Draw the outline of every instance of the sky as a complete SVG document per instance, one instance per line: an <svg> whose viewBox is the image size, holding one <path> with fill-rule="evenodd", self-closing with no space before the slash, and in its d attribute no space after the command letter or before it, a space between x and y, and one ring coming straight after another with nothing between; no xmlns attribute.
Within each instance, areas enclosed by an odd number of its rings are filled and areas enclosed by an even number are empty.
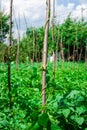
<svg viewBox="0 0 87 130"><path fill-rule="evenodd" d="M13 0L13 7L14 13L13 13L14 29L16 36L17 34L17 29L15 20L16 18L17 24L20 18L20 30L21 34L23 34L27 27L37 27L44 26L45 24L45 18L46 14L45 10L46 6L46 0ZM83 16L86 20L87 14L87 0L55 0L56 2L55 6L56 8L55 15L56 13L56 22L59 23L63 22L64 20L71 11L71 13L72 17L77 19L81 18L82 15L81 12L82 7L84 9L83 12ZM9 14L10 0L0 0L1 1L0 5L1 3L1 9L5 11L8 15ZM53 0L51 0L51 16L52 14L52 8Z"/></svg>

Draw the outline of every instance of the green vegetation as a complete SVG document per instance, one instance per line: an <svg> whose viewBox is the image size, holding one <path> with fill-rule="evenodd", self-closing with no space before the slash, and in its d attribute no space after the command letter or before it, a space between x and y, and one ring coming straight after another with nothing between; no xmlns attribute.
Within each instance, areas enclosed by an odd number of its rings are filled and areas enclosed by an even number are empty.
<svg viewBox="0 0 87 130"><path fill-rule="evenodd" d="M52 29L51 25L49 29L48 44L48 56L50 56L53 54L53 50L57 50L57 54L58 60L63 59L66 61L87 61L87 22L81 20L77 21L77 20L71 18L70 15L69 15L63 23L58 25L56 23L54 26L54 43L52 40ZM12 37L12 42L13 44L11 46L11 61L14 61L19 60L20 64L22 61L22 63L27 61L28 62L41 62L42 60L43 41L44 39L44 27L37 28L29 27L26 31L19 43L18 41L18 39L14 39L14 37ZM7 46L3 44L0 46L0 50L2 50L0 55L3 55L0 57L0 61L6 62L8 60L6 59L8 52L8 46ZM1 40L1 35L0 38ZM8 20L7 18L6 20ZM7 25L6 27L8 27ZM19 57L18 56L19 53ZM19 47L18 45L19 44ZM19 49L19 52L18 51ZM61 54L62 53L64 54Z"/></svg>
<svg viewBox="0 0 87 130"><path fill-rule="evenodd" d="M48 63L46 70L46 65L42 65L41 60L42 62L43 49L44 33L45 27L35 28L27 28L25 35L20 40L20 35L18 39L14 39L13 33L10 33L9 37L12 43L9 47L7 44L4 44L10 27L11 32L11 27L12 21L9 27L8 23L9 17L0 11L0 71L0 129L5 130L87 130L87 23L83 20L79 20L71 19L70 14L64 22L59 25L55 24L54 27L54 36L53 34L53 30L52 26L49 27L48 42L48 56L44 58L50 58L53 54L53 50L55 53L55 63ZM46 75L46 87L47 88L43 87L46 92L46 105L42 103L42 98L45 93L42 95L42 71L44 71ZM10 66L11 68L11 74L10 71ZM57 61L57 66L55 65ZM10 17L11 19L11 14ZM45 97L44 100L45 102Z"/></svg>
<svg viewBox="0 0 87 130"><path fill-rule="evenodd" d="M7 52L7 45L4 44L5 41L8 33L9 31L9 26L8 19L9 21L9 16L3 12L0 11L0 63L1 61L4 62L4 58Z"/></svg>
<svg viewBox="0 0 87 130"><path fill-rule="evenodd" d="M7 14L3 14L5 13L0 11L0 43L2 43L6 37L7 34L9 30L9 23L8 25L9 16Z"/></svg>
<svg viewBox="0 0 87 130"><path fill-rule="evenodd" d="M19 65L19 69L16 69L16 65L13 63L11 63L11 83L12 89L11 93L12 97L12 110L9 110L9 101L7 77L7 64L0 64L0 129L5 130L86 130L87 128L87 70L84 63L77 63L65 62L63 67L61 62L57 62L57 68L55 77L55 81L52 77L53 63L49 63L47 69L47 78L46 76L47 84L47 88L46 92L47 98L47 103L44 109L45 113L41 114L42 108L42 103L41 89L42 85L41 84L42 70L41 63L29 64L21 64Z"/></svg>

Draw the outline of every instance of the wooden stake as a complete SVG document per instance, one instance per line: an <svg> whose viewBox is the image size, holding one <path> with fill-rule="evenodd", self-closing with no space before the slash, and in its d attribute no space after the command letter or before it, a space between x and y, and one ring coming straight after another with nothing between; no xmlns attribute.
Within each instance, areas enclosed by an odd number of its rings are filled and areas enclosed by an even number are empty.
<svg viewBox="0 0 87 130"><path fill-rule="evenodd" d="M44 39L43 50L43 56L42 65L43 63L42 67L43 71L42 69L42 105L43 109L45 107L46 103L46 74L47 60L47 55L48 41L48 33L49 29L50 15L50 0L46 0L46 18L45 31ZM44 112L44 109L43 110L42 112Z"/></svg>
<svg viewBox="0 0 87 130"><path fill-rule="evenodd" d="M8 53L8 89L9 93L10 107L10 111L12 108L12 100L11 87L11 51L12 37L12 10L13 0L10 0L10 15L9 28L9 40Z"/></svg>

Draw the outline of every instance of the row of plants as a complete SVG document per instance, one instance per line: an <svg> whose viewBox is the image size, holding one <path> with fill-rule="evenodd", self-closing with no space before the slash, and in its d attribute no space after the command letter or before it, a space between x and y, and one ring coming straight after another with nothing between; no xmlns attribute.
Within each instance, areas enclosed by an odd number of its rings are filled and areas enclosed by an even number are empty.
<svg viewBox="0 0 87 130"><path fill-rule="evenodd" d="M57 51L58 59L58 60L63 59L68 61L72 60L79 61L85 61L87 58L87 37L86 39L87 33L87 23L85 20L81 20L81 18L78 22L76 19L72 19L70 15L68 15L66 19L63 23L58 25L58 24L55 23L54 28L54 41L52 40L52 36L53 30L51 25L49 29L48 44L48 56L50 56L53 54L53 50L56 51ZM11 61L16 61L18 60L20 62L32 62L36 61L37 62L42 60L42 54L44 35L44 27L35 28L31 27L28 27L24 35L22 36L21 40L17 38L18 39L14 39L14 31L12 35L11 55ZM8 16L2 12L0 12L0 29L1 33L0 38L0 51L1 49L0 57L0 61L6 62L7 60L8 62L8 48L7 44L4 44L6 40L9 29L8 20L9 20L9 16ZM14 27L14 22L13 25Z"/></svg>
<svg viewBox="0 0 87 130"><path fill-rule="evenodd" d="M12 89L11 93L12 97L12 110L9 109L9 99L7 83L7 64L0 64L0 129L7 130L87 130L87 74L87 70L85 67L84 63L75 63L75 65L73 69L72 68L72 63L68 62L69 63L65 62L63 67L61 62L60 61L57 65L56 75L55 76L55 80L53 79L52 74L53 74L52 67L52 63L48 63L46 81L47 79L47 89L46 93L47 97L47 103L45 107L44 106L45 113L42 113L42 101L41 92L42 86L41 82L42 70L41 63L36 63L31 65L29 64L20 64L18 69L14 63L11 63L11 85Z"/></svg>

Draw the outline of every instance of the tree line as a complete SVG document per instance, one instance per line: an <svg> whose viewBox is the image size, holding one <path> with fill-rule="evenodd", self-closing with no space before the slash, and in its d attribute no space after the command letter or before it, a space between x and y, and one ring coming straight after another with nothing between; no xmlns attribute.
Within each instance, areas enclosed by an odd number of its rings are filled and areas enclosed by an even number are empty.
<svg viewBox="0 0 87 130"><path fill-rule="evenodd" d="M87 61L87 23L86 21L81 19L78 21L75 19L71 18L71 17L69 14L64 22L60 24L55 23L54 26L54 39L53 41L52 34L53 29L51 25L50 26L48 36L48 57L52 56L53 54L53 49L56 53L56 60L69 61ZM11 61L18 62L38 62L42 61L42 55L44 36L44 27L35 28L33 27L29 27L26 31L21 40L19 42L18 39L14 39L13 34L14 36L14 31L12 35L11 56ZM5 44L5 40L9 31L9 26L8 24L9 16L8 16L2 12L0 12L0 50L0 62L7 62L8 58L8 46L9 45ZM14 27L14 22L13 25ZM19 57L18 55L19 53Z"/></svg>

